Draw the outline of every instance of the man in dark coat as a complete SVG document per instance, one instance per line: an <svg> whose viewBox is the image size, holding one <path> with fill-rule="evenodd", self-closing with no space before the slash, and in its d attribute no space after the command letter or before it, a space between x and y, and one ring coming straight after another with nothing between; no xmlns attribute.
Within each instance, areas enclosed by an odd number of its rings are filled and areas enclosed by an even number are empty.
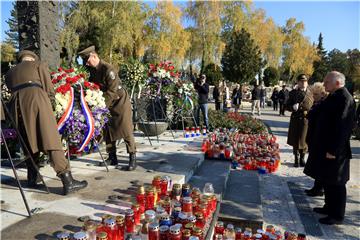
<svg viewBox="0 0 360 240"><path fill-rule="evenodd" d="M220 80L215 86L213 90L213 97L215 101L215 109L217 110L221 110L221 106L223 101L223 90L222 83Z"/></svg>
<svg viewBox="0 0 360 240"><path fill-rule="evenodd" d="M285 115L285 104L288 99L289 95L289 91L286 89L286 85L283 85L282 88L282 90L280 90L278 95L279 107L279 116L283 115L284 117Z"/></svg>
<svg viewBox="0 0 360 240"><path fill-rule="evenodd" d="M271 98L271 99L273 103L273 107L274 111L277 111L278 109L279 96L279 92L277 88L274 88Z"/></svg>
<svg viewBox="0 0 360 240"><path fill-rule="evenodd" d="M252 113L254 116L255 110L256 107L259 116L261 115L260 106L261 91L258 85L254 85L254 87L251 93L252 107Z"/></svg>
<svg viewBox="0 0 360 240"><path fill-rule="evenodd" d="M288 135L287 143L293 147L294 160L294 166L299 168L299 158L300 160L300 166L303 167L306 165L304 160L307 149L306 138L307 131L308 121L306 117L307 113L310 109L313 103L313 97L311 91L307 87L307 79L306 75L302 74L297 77L297 84L296 88L292 90L289 94L289 98L286 103L286 108L292 112L290 120Z"/></svg>
<svg viewBox="0 0 360 240"><path fill-rule="evenodd" d="M352 156L350 145L350 139L355 117L355 105L354 100L351 95L345 87L345 76L341 73L334 71L327 74L324 80L325 91L329 92L329 96L323 101L320 117L322 118L317 135L318 136L317 145L319 160L319 167L312 169L316 180L320 180L324 187L325 199L325 205L321 208L314 208L315 212L329 216L319 219L319 222L323 224L340 224L344 220L346 201L346 184L350 176L350 160Z"/></svg>
<svg viewBox="0 0 360 240"><path fill-rule="evenodd" d="M31 51L25 50L18 53L18 61L21 62L8 71L5 77L7 87L11 90L12 94L9 104L11 114L14 120L16 125L23 137L32 157L37 165L39 164L39 153L42 152L48 154L52 166L63 184L63 189L64 195L81 189L87 187L87 182L74 180L71 173L69 164L62 149L61 138L58 132L56 120L53 111L50 100L54 95L54 88L50 78L48 66L44 63L38 60L38 56ZM28 156L26 163L28 170L27 175L29 187L37 188L40 181L37 170Z"/></svg>
<svg viewBox="0 0 360 240"><path fill-rule="evenodd" d="M88 66L95 68L94 74L90 74L90 81L99 85L104 94L106 106L109 108L111 115L107 128L106 127L105 139L107 146L107 152L109 153L109 157L106 161L112 165L117 165L118 163L116 152L116 141L120 139L124 139L129 155L129 165L125 169L129 171L135 170L136 166L136 146L133 133L132 111L130 98L126 90L121 87L119 78L113 66L100 59L93 45L79 52L79 55L84 59L84 63Z"/></svg>
<svg viewBox="0 0 360 240"><path fill-rule="evenodd" d="M206 129L209 129L208 116L208 102L209 86L207 82L206 84L206 75L202 74L200 78L201 79L198 79L194 85L194 87L198 94L198 104L199 104L196 111L196 120L198 125L200 126L200 109L202 112L203 116L206 127Z"/></svg>

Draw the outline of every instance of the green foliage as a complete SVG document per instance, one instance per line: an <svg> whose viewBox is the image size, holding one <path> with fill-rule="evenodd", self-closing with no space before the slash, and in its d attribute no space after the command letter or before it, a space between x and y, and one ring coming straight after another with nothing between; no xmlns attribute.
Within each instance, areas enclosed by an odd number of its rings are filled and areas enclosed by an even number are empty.
<svg viewBox="0 0 360 240"><path fill-rule="evenodd" d="M250 38L250 34L243 29L239 32L234 32L232 36L227 44L221 61L222 65L223 73L224 77L229 81L242 84L243 83L248 83L255 78L255 77L260 71L264 64L261 55L259 48L255 45L254 41Z"/></svg>
<svg viewBox="0 0 360 240"><path fill-rule="evenodd" d="M14 47L11 44L7 43L0 43L1 51L1 62L11 62L15 60L15 55L16 51Z"/></svg>
<svg viewBox="0 0 360 240"><path fill-rule="evenodd" d="M8 25L9 26L9 30L5 31L5 33L7 36L5 42L12 46L13 48L17 49L19 48L19 44L18 25L17 15L16 6L16 2L13 2L13 7L10 13L10 17L9 19L5 21Z"/></svg>
<svg viewBox="0 0 360 240"><path fill-rule="evenodd" d="M234 128L238 129L241 133L247 133L256 134L264 132L268 131L267 130L267 129L263 122L248 115L235 113L225 113L221 111L217 111L209 109L209 123L212 128Z"/></svg>
<svg viewBox="0 0 360 240"><path fill-rule="evenodd" d="M279 70L273 67L269 67L265 69L263 74L264 74L263 80L266 87L277 85L280 78Z"/></svg>
<svg viewBox="0 0 360 240"><path fill-rule="evenodd" d="M315 61L314 61L313 65L314 71L310 79L311 84L312 83L317 82L322 82L325 76L330 69L329 67L328 60L326 53L323 46L323 38L321 32L318 39L317 52L319 59Z"/></svg>
<svg viewBox="0 0 360 240"><path fill-rule="evenodd" d="M206 66L203 72L206 76L206 80L209 85L214 85L218 83L222 78L221 68L213 63L211 63Z"/></svg>

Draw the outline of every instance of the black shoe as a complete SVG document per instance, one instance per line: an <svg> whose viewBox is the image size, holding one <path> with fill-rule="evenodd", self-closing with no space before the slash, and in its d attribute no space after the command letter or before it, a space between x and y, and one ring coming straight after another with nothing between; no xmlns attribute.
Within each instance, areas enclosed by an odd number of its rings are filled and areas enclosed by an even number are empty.
<svg viewBox="0 0 360 240"><path fill-rule="evenodd" d="M295 168L299 167L299 163L297 162L295 162L294 165L294 167L297 167Z"/></svg>
<svg viewBox="0 0 360 240"><path fill-rule="evenodd" d="M305 192L307 195L308 196L314 197L318 196L322 196L324 195L324 191L323 190L319 190L314 188L310 189L305 190Z"/></svg>
<svg viewBox="0 0 360 240"><path fill-rule="evenodd" d="M78 181L74 179L73 178L71 172L66 172L59 175L59 176L63 184L63 194L66 195L70 193L75 192L86 187L87 187L88 184L87 181Z"/></svg>
<svg viewBox="0 0 360 240"><path fill-rule="evenodd" d="M137 166L136 159L136 154L134 153L130 153L129 156L129 166L125 169L128 171L133 171L135 170Z"/></svg>
<svg viewBox="0 0 360 240"><path fill-rule="evenodd" d="M343 219L336 219L332 217L328 216L327 217L321 218L320 217L319 221L321 224L332 225L337 224L341 224L343 223Z"/></svg>
<svg viewBox="0 0 360 240"><path fill-rule="evenodd" d="M114 166L118 165L118 162L116 152L110 152L108 157L105 161L107 165L111 165ZM101 162L97 165L101 166L105 166L104 162Z"/></svg>
<svg viewBox="0 0 360 240"><path fill-rule="evenodd" d="M41 179L39 174L35 167L30 163L28 161L27 166L27 187L32 188L39 188L39 183L41 183Z"/></svg>
<svg viewBox="0 0 360 240"><path fill-rule="evenodd" d="M313 207L313 211L319 214L327 215L328 213L328 211L324 208L315 207L314 209Z"/></svg>

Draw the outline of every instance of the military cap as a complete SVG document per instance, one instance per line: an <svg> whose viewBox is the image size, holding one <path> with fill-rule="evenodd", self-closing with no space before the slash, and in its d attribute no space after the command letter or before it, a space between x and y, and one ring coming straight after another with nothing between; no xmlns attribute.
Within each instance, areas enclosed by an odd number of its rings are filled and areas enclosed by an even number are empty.
<svg viewBox="0 0 360 240"><path fill-rule="evenodd" d="M297 77L297 81L308 81L308 80L305 74L301 74Z"/></svg>
<svg viewBox="0 0 360 240"><path fill-rule="evenodd" d="M89 47L88 47L79 52L78 55L79 55L83 58L88 58L90 54L91 53L95 53L95 46L91 46Z"/></svg>
<svg viewBox="0 0 360 240"><path fill-rule="evenodd" d="M23 57L27 56L31 56L31 57L35 58L36 61L39 60L39 57L33 52L29 50L23 50L19 52L17 56L17 60L20 62L21 61Z"/></svg>

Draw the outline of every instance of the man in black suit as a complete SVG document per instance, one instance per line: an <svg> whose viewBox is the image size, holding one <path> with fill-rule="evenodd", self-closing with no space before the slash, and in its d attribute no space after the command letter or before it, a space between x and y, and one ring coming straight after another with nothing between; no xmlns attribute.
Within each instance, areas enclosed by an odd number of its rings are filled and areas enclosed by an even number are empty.
<svg viewBox="0 0 360 240"><path fill-rule="evenodd" d="M346 202L346 184L349 179L350 173L350 160L352 156L350 145L350 139L355 117L355 103L353 98L345 87L345 76L339 72L334 71L327 74L324 80L325 91L329 92L329 96L324 101L321 107L321 113L322 123L319 127L319 131L320 141L318 145L319 156L323 156L319 160L319 166L316 170L316 180L319 180L324 185L325 201L323 208L314 208L314 212L327 215L329 216L319 219L320 223L329 225L336 224L341 224L344 218Z"/></svg>

